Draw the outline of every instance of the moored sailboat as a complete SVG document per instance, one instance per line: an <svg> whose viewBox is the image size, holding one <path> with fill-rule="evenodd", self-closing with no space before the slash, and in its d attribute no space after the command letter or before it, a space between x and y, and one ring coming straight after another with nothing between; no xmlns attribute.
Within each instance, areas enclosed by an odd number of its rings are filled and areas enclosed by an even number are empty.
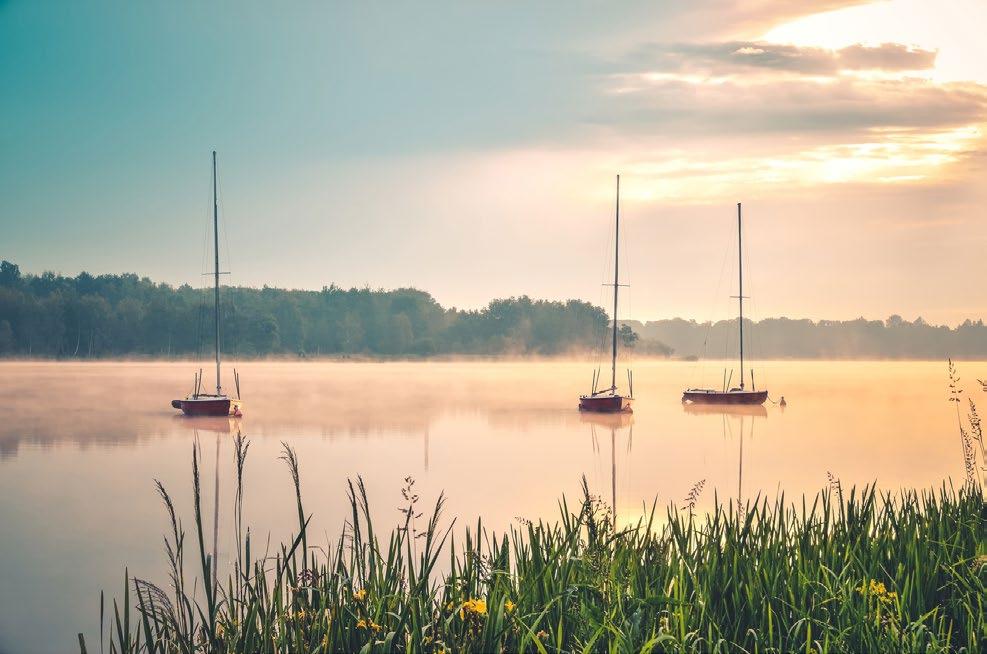
<svg viewBox="0 0 987 654"><path fill-rule="evenodd" d="M754 380L753 369L751 373L751 386L748 390L745 385L744 364L744 357L743 302L745 298L743 291L742 215L741 203L737 203L739 292L736 298L739 302L739 316L738 320L739 334L740 387L726 388L729 384L725 382L723 390L707 389L689 389L683 392L682 401L700 404L757 405L762 405L768 398L768 390L756 390Z"/></svg>
<svg viewBox="0 0 987 654"><path fill-rule="evenodd" d="M221 359L220 328L221 324L220 303L218 225L218 208L216 152L212 152L214 262L214 324L216 385L214 394L202 392L202 370L196 374L193 391L183 399L171 401L172 408L181 409L184 414L190 416L238 416L243 415L239 389L239 377L234 369L234 377L237 397L233 398L223 392L221 381Z"/></svg>
<svg viewBox="0 0 987 654"><path fill-rule="evenodd" d="M611 347L611 384L609 388L601 389L596 388L599 378L599 371L594 371L593 382L590 394L581 395L579 399L579 410L604 413L632 412L633 392L631 374L628 370L628 394L624 395L619 392L616 381L616 367L618 347L618 324L617 317L619 285L619 204L620 178L618 174L617 181L615 223L615 248L613 294L612 340Z"/></svg>

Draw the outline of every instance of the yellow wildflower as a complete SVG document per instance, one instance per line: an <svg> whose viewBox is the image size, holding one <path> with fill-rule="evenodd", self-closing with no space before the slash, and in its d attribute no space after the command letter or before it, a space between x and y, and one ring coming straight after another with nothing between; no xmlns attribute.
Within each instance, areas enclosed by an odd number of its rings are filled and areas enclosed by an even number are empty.
<svg viewBox="0 0 987 654"><path fill-rule="evenodd" d="M516 604L510 600L509 599L505 601L505 609L508 613L512 613L515 609L516 608Z"/></svg>
<svg viewBox="0 0 987 654"><path fill-rule="evenodd" d="M468 614L482 617L487 614L486 599L468 599L463 605L459 613L460 618L463 619L467 613Z"/></svg>
<svg viewBox="0 0 987 654"><path fill-rule="evenodd" d="M897 599L897 593L893 591L888 591L884 583L871 579L869 583L865 582L860 585L856 590L863 595L869 595L873 597L883 604L893 604Z"/></svg>
<svg viewBox="0 0 987 654"><path fill-rule="evenodd" d="M362 588L353 592L353 599L356 601L361 602L365 600L367 596L367 589Z"/></svg>
<svg viewBox="0 0 987 654"><path fill-rule="evenodd" d="M545 631L543 630L539 630L541 631L537 632L536 637L542 640L546 639L547 638L549 634Z"/></svg>
<svg viewBox="0 0 987 654"><path fill-rule="evenodd" d="M357 621L356 626L359 629L367 629L376 632L382 631L382 626L378 624L372 619L364 619L362 618Z"/></svg>

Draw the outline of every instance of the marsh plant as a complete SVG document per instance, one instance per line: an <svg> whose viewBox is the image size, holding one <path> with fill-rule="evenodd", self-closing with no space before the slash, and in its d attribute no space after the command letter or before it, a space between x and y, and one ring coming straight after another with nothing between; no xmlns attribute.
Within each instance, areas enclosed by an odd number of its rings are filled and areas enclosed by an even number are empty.
<svg viewBox="0 0 987 654"><path fill-rule="evenodd" d="M166 590L148 581L126 577L123 598L114 602L106 625L101 611L100 651L119 653L308 652L975 652L987 649L985 504L980 485L944 486L934 492L881 494L873 487L844 491L834 479L817 497L796 502L758 498L738 508L715 500L712 510L700 515L694 510L701 486L694 487L685 506L659 511L655 502L640 521L626 528L615 527L609 508L591 495L584 480L582 501L572 505L561 499L556 522L522 520L503 534L494 534L481 524L453 532L453 521L445 524L441 496L426 516L409 477L404 488L403 525L382 536L374 529L367 492L360 478L346 485L351 514L339 538L328 546L309 545L309 520L302 506L301 461L287 445L283 455L296 493L297 533L274 551L258 552L241 518L248 441L236 438L235 561L217 575L215 557L207 551L201 504L199 448L192 452L194 527L188 536L167 490L158 484L168 523L165 551L171 571ZM82 652L92 645L79 636Z"/></svg>
<svg viewBox="0 0 987 654"><path fill-rule="evenodd" d="M985 448L982 426L975 402L972 398L967 398L967 423L962 422L961 407L964 390L960 386L960 378L956 367L951 359L947 359L949 380L948 391L948 401L955 405L958 429L964 466L965 482L970 487L987 484L987 452Z"/></svg>

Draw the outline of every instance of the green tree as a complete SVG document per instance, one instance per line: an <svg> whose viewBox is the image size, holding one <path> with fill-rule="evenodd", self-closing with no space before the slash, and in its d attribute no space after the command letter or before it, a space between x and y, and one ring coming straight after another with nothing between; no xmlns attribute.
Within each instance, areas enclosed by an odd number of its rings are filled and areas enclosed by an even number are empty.
<svg viewBox="0 0 987 654"><path fill-rule="evenodd" d="M18 266L6 260L0 261L0 286L13 287L19 284L21 277L20 271Z"/></svg>
<svg viewBox="0 0 987 654"><path fill-rule="evenodd" d="M4 353L4 354L13 352L15 345L15 340L12 326L8 320L0 320L0 353Z"/></svg>
<svg viewBox="0 0 987 654"><path fill-rule="evenodd" d="M618 337L622 347L633 348L639 339L639 335L627 324L622 324L618 330Z"/></svg>

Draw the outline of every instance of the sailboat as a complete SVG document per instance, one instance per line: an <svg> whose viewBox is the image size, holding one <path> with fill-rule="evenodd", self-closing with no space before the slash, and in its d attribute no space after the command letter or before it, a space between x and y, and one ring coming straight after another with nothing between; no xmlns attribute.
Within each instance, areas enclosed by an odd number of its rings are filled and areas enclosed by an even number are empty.
<svg viewBox="0 0 987 654"><path fill-rule="evenodd" d="M193 391L183 399L171 401L172 408L180 409L187 416L242 416L242 407L239 390L239 378L236 370L233 371L237 395L235 399L223 393L221 381L221 362L220 329L221 324L220 303L218 222L217 173L216 152L212 151L214 257L214 324L216 385L214 394L203 392L202 370L196 373Z"/></svg>
<svg viewBox="0 0 987 654"><path fill-rule="evenodd" d="M599 371L594 371L591 394L581 395L579 399L579 410L606 413L632 412L633 393L632 382L632 374L628 370L628 395L619 394L616 382L616 368L618 345L618 324L617 317L619 282L619 188L620 178L618 174L617 181L615 223L615 247L613 297L613 308L611 358L611 387L604 389L596 389L599 378Z"/></svg>
<svg viewBox="0 0 987 654"><path fill-rule="evenodd" d="M724 383L724 388L720 390L710 389L689 389L683 392L682 402L690 402L700 404L722 404L761 405L767 400L768 390L756 390L753 370L751 370L751 386L748 390L745 385L744 364L743 302L745 298L743 291L742 211L741 203L737 203L739 292L737 298L739 302L739 344L740 378L739 387L727 388L728 383Z"/></svg>

